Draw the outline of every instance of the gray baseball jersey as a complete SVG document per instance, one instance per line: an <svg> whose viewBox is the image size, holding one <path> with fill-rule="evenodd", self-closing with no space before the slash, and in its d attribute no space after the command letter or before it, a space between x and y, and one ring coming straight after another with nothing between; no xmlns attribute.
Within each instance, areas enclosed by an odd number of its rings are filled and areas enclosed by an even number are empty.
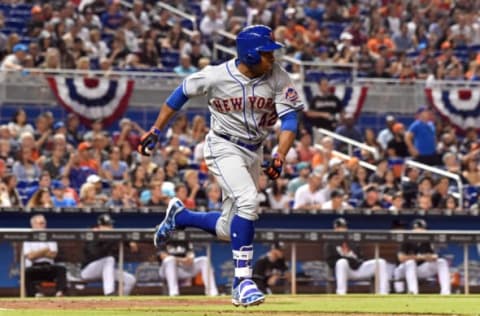
<svg viewBox="0 0 480 316"><path fill-rule="evenodd" d="M261 143L267 136L270 128L274 125L278 118L292 111L300 111L303 107L300 98L287 72L275 62L272 71L258 78L250 79L239 72L235 64L235 58L216 66L209 66L200 71L189 76L183 81L183 91L186 96L191 97L201 95L206 95L208 100L211 114L211 127L213 131L222 134L237 137L243 142L255 144Z"/></svg>

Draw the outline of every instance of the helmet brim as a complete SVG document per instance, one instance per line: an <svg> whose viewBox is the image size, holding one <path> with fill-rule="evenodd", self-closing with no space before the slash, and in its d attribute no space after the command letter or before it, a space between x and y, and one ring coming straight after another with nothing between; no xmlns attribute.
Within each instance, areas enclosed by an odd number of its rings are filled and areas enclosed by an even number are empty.
<svg viewBox="0 0 480 316"><path fill-rule="evenodd" d="M283 45L277 42L273 41L270 42L257 48L257 51L262 52L268 52L273 51L279 49L283 47Z"/></svg>

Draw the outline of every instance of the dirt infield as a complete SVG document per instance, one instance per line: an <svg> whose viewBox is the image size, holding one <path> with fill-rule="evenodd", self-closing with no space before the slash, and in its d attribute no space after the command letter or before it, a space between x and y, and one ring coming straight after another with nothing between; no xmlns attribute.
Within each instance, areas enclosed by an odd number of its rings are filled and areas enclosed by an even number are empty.
<svg viewBox="0 0 480 316"><path fill-rule="evenodd" d="M225 310L209 311L205 313L206 316L215 315L221 316L236 315L242 314L255 315L271 315L273 311L266 311L253 308L246 309L240 308L233 311L228 297L214 299L210 298L206 299L195 299L169 300L161 299L157 300L153 299L134 299L130 297L128 300L119 300L116 296L109 299L105 298L99 299L92 298L88 299L52 298L44 298L23 300L19 299L5 300L1 299L0 304L3 310L30 310L35 309L40 310L81 310L85 311L118 310L120 309L129 310L141 309L154 311L156 309L162 309L174 306L177 311L181 311L183 307L200 306L204 304L211 306L225 306ZM298 315L333 316L392 316L393 314L373 313L346 313L338 312L334 313L328 312L317 312L313 311L309 312L279 311L275 311L275 316L294 316ZM394 314L396 316L412 316L416 315L427 316L442 316L437 314L403 314ZM175 315L175 311L171 311L171 315Z"/></svg>
<svg viewBox="0 0 480 316"><path fill-rule="evenodd" d="M42 298L33 300L2 300L1 303L2 308L11 309L30 309L79 310L99 310L104 309L153 308L178 307L178 308L204 304L220 306L230 304L229 298L209 299L201 300L197 299L187 300L189 299L175 300L171 300L171 301L163 299L159 300L145 299L137 299L120 300L113 296L111 299L87 299L83 300L64 298Z"/></svg>

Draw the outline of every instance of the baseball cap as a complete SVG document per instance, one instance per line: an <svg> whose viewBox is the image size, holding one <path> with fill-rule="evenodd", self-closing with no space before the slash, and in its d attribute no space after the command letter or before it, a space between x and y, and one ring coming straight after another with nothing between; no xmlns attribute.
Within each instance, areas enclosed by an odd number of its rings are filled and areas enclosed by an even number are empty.
<svg viewBox="0 0 480 316"><path fill-rule="evenodd" d="M282 250L286 249L285 248L285 243L282 241L276 241L276 242L272 244L271 249Z"/></svg>
<svg viewBox="0 0 480 316"><path fill-rule="evenodd" d="M399 123L395 123L392 128L393 132L397 133L403 130L404 130L404 126L403 124L398 122Z"/></svg>
<svg viewBox="0 0 480 316"><path fill-rule="evenodd" d="M424 219L416 218L412 223L412 228L415 229L421 228L425 229L427 228L427 224L425 220Z"/></svg>
<svg viewBox="0 0 480 316"><path fill-rule="evenodd" d="M34 6L33 6L31 10L31 14L37 14L42 13L42 8L40 6L36 5Z"/></svg>
<svg viewBox="0 0 480 316"><path fill-rule="evenodd" d="M16 44L13 48L13 52L15 53L20 51L23 52L27 52L28 50L27 46L24 44L18 43L20 44Z"/></svg>
<svg viewBox="0 0 480 316"><path fill-rule="evenodd" d="M297 164L296 167L297 172L301 172L299 171L303 170L307 168L310 168L310 164L307 162L301 162Z"/></svg>
<svg viewBox="0 0 480 316"><path fill-rule="evenodd" d="M92 147L90 143L88 142L81 142L78 146L78 150L81 151L90 149Z"/></svg>
<svg viewBox="0 0 480 316"><path fill-rule="evenodd" d="M101 179L98 175L94 174L90 175L89 175L86 180L87 183L96 183L101 181Z"/></svg>
<svg viewBox="0 0 480 316"><path fill-rule="evenodd" d="M348 226L347 222L345 218L340 217L340 218L335 219L333 223L333 227L335 228L342 227L348 227Z"/></svg>
<svg viewBox="0 0 480 316"><path fill-rule="evenodd" d="M113 225L114 223L114 221L109 214L102 214L98 216L97 220L97 224L100 225Z"/></svg>
<svg viewBox="0 0 480 316"><path fill-rule="evenodd" d="M387 115L386 118L387 123L388 122L395 121L395 117L392 115Z"/></svg>
<svg viewBox="0 0 480 316"><path fill-rule="evenodd" d="M121 126L128 123L131 123L131 120L128 118L122 118L119 122L119 126Z"/></svg>
<svg viewBox="0 0 480 316"><path fill-rule="evenodd" d="M54 130L58 130L57 129L65 127L65 124L61 121L57 122L56 122L53 127Z"/></svg>
<svg viewBox="0 0 480 316"><path fill-rule="evenodd" d="M343 197L344 194L342 190L338 189L335 189L331 191L330 196L331 199L338 197Z"/></svg>
<svg viewBox="0 0 480 316"><path fill-rule="evenodd" d="M352 40L353 38L352 34L348 32L342 32L340 36L340 40Z"/></svg>
<svg viewBox="0 0 480 316"><path fill-rule="evenodd" d="M51 185L53 190L59 189L60 190L65 189L65 185L60 181L58 180L54 180L53 182L52 180L52 185Z"/></svg>
<svg viewBox="0 0 480 316"><path fill-rule="evenodd" d="M429 111L430 110L427 106L423 105L424 106L421 106L417 109L416 114L419 114L425 111Z"/></svg>

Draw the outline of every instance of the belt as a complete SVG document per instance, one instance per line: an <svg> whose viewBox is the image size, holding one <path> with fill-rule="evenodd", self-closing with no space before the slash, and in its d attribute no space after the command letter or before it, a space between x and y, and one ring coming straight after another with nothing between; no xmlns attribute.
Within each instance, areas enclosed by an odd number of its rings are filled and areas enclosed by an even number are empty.
<svg viewBox="0 0 480 316"><path fill-rule="evenodd" d="M251 151L257 151L262 145L262 143L261 142L257 144L248 144L241 141L237 137L229 135L222 134L215 131L212 132L217 136L229 141L235 144L245 148Z"/></svg>

